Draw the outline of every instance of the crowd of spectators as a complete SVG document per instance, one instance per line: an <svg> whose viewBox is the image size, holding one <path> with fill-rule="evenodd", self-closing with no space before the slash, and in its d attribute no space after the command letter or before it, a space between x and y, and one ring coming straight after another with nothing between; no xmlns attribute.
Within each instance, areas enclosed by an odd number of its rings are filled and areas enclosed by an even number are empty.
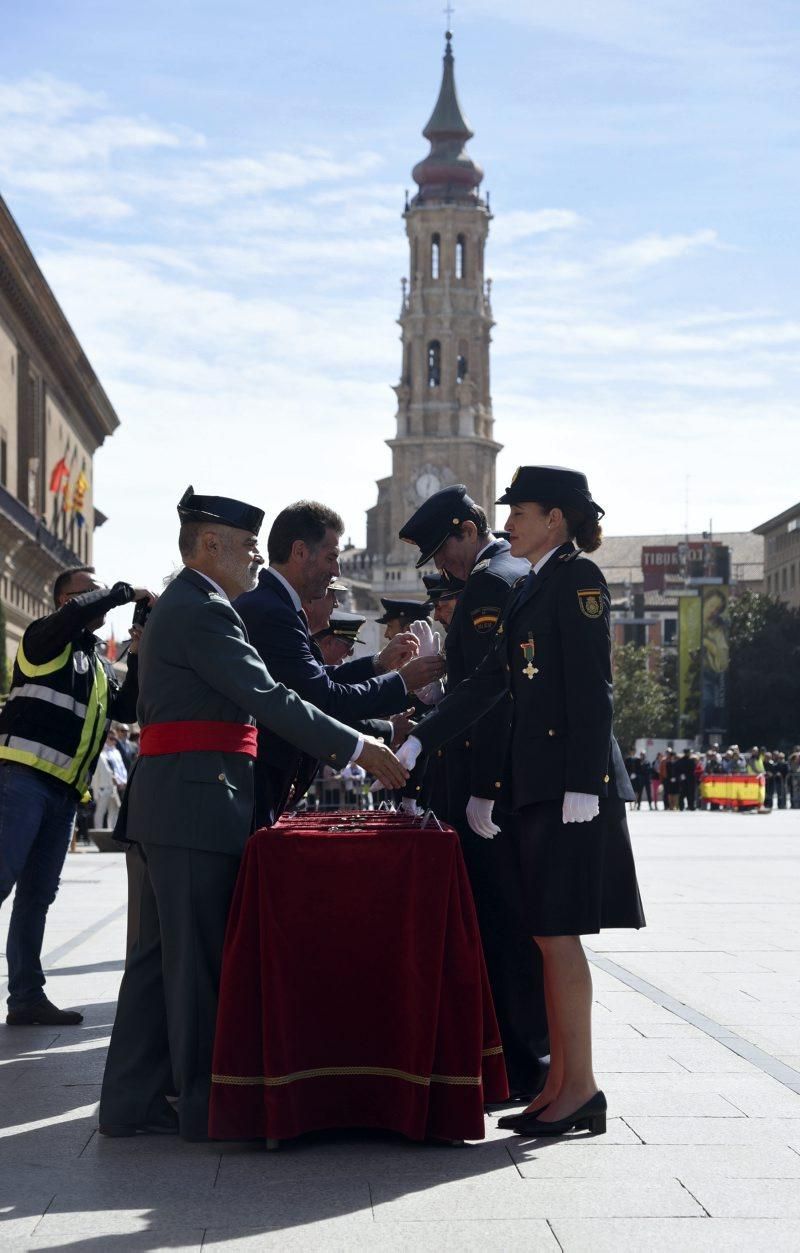
<svg viewBox="0 0 800 1253"><path fill-rule="evenodd" d="M626 765L636 797L631 807L641 809L643 800L649 808L673 811L719 808L715 801L702 798L701 787L704 778L730 776L764 778L765 791L761 812L774 809L800 808L800 746L795 746L789 754L755 746L745 753L736 743L724 749L719 744L715 744L703 751L686 748L679 752L670 747L650 761L644 751L627 758Z"/></svg>

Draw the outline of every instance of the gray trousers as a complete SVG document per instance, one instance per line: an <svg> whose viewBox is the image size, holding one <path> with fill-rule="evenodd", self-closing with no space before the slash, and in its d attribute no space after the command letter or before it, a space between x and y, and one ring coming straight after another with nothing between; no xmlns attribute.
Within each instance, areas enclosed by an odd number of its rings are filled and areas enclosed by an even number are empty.
<svg viewBox="0 0 800 1253"><path fill-rule="evenodd" d="M207 1138L208 1108L218 993L225 930L240 859L234 856L166 845L144 844L135 846L146 865L139 912L139 934L123 976L107 1059L100 1101L100 1125L141 1125L164 1116L167 1095L176 1095L180 1135L191 1140Z"/></svg>

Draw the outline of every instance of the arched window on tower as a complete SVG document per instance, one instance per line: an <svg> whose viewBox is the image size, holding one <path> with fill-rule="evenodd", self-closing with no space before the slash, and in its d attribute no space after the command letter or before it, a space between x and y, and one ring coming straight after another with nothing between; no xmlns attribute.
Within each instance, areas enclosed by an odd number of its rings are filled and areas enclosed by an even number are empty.
<svg viewBox="0 0 800 1253"><path fill-rule="evenodd" d="M468 367L466 355L460 352L457 358L456 379L457 384L465 381L468 373Z"/></svg>
<svg viewBox="0 0 800 1253"><path fill-rule="evenodd" d="M435 233L432 237L431 242L431 279L438 279L440 275L440 263L441 243L439 234Z"/></svg>
<svg viewBox="0 0 800 1253"><path fill-rule="evenodd" d="M428 347L428 384L429 388L434 388L440 386L441 376L441 346L439 341L434 340L429 342Z"/></svg>
<svg viewBox="0 0 800 1253"><path fill-rule="evenodd" d="M464 279L466 274L466 241L464 235L459 234L456 241L455 258L455 277L458 281Z"/></svg>

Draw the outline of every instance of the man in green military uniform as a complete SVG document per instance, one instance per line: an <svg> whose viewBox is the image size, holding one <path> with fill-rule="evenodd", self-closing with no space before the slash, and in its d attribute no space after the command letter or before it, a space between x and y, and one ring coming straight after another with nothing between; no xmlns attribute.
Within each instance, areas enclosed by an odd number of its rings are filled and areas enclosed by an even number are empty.
<svg viewBox="0 0 800 1253"><path fill-rule="evenodd" d="M139 628L133 628L126 680L120 687L112 667L99 650L96 634L109 609L137 600L154 600L149 592L119 581L110 589L97 584L92 567L80 567L62 572L54 584L55 611L31 623L24 633L14 664L11 691L0 715L0 904L17 884L6 946L9 972L8 1025L77 1025L83 1020L79 1011L59 1009L45 997L41 955L47 912L56 895L73 828L77 805L86 792L112 720L134 721L138 690L137 655Z"/></svg>
<svg viewBox="0 0 800 1253"><path fill-rule="evenodd" d="M184 568L161 596L147 625L140 661L140 754L132 772L116 834L135 843L146 865L137 938L123 978L101 1093L100 1132L111 1137L177 1130L187 1140L205 1140L218 987L227 914L243 849L252 828L254 805L253 763L257 744L254 719L309 754L340 767L354 759L392 788L402 785L405 774L388 748L330 718L273 680L248 638L232 600L255 586L262 559L256 542L264 512L231 498L199 496L189 487L178 507L181 524L179 543Z"/></svg>

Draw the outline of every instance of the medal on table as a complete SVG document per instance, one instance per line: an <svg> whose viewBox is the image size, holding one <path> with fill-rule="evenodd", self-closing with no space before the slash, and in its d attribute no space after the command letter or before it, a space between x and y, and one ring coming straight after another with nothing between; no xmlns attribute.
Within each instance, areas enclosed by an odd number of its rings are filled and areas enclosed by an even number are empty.
<svg viewBox="0 0 800 1253"><path fill-rule="evenodd" d="M532 634L529 633L528 641L520 644L524 660L527 664L523 668L522 673L530 680L539 673L538 669L533 664L535 656L535 647Z"/></svg>

